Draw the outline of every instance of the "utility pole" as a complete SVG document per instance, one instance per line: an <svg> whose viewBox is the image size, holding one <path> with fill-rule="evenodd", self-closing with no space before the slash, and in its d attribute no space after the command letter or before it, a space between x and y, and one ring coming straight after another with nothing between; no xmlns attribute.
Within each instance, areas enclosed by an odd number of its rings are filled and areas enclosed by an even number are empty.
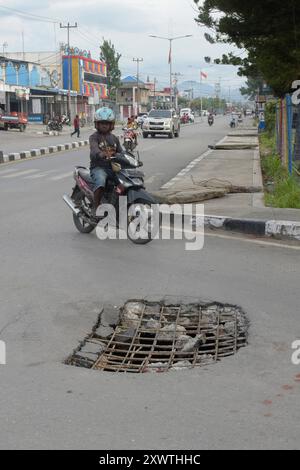
<svg viewBox="0 0 300 470"><path fill-rule="evenodd" d="M25 54L24 39L24 30L22 30L22 52L23 60L25 60Z"/></svg>
<svg viewBox="0 0 300 470"><path fill-rule="evenodd" d="M137 88L136 105L136 114L140 113L139 112L139 63L142 62L143 62L143 58L133 58L133 61L137 63Z"/></svg>
<svg viewBox="0 0 300 470"><path fill-rule="evenodd" d="M182 74L180 73L173 73L174 81L174 86L175 102L175 107L176 111L178 107L178 88L177 90L178 77L182 76Z"/></svg>
<svg viewBox="0 0 300 470"><path fill-rule="evenodd" d="M156 105L156 88L157 80L155 76L154 78L154 98L153 107L157 106Z"/></svg>
<svg viewBox="0 0 300 470"><path fill-rule="evenodd" d="M67 112L69 119L71 119L71 115L70 96L70 90L71 70L71 66L70 47L70 29L73 28L77 28L78 26L76 21L74 25L70 25L69 21L66 26L63 26L61 22L60 24L60 28L63 29L67 29L67 34L68 54L68 91L67 108Z"/></svg>
<svg viewBox="0 0 300 470"><path fill-rule="evenodd" d="M219 97L221 90L221 77L219 77L219 82L215 83L216 102L216 107L219 107L220 103L219 102Z"/></svg>
<svg viewBox="0 0 300 470"><path fill-rule="evenodd" d="M3 50L3 57L5 57L5 48L9 47L8 46L8 44L6 41L2 44Z"/></svg>

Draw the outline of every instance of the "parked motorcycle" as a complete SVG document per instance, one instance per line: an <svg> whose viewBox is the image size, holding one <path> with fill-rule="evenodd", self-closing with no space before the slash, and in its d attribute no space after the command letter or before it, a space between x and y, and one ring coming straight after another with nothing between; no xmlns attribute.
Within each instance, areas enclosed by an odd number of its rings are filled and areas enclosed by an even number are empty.
<svg viewBox="0 0 300 470"><path fill-rule="evenodd" d="M62 121L60 121L62 125L70 125L71 122L70 119L67 115L62 115L61 120Z"/></svg>
<svg viewBox="0 0 300 470"><path fill-rule="evenodd" d="M61 132L63 128L63 127L62 123L56 120L49 120L47 126L48 130L53 131L57 131Z"/></svg>
<svg viewBox="0 0 300 470"><path fill-rule="evenodd" d="M131 152L136 148L137 144L137 137L136 133L133 129L129 128L123 128L124 133L123 136L123 145L127 152Z"/></svg>
<svg viewBox="0 0 300 470"><path fill-rule="evenodd" d="M127 220L127 234L129 239L136 244L145 244L151 241L153 236L153 229L151 232L151 223L147 225L147 231L139 236L139 233L134 231L131 222L138 216L146 217L147 222L151 219L152 213L151 204L158 204L151 195L146 192L144 185L144 173L138 168L144 164L138 160L140 159L128 153L123 154L118 154L110 160L112 165L118 163L122 169L114 174L114 179L108 179L102 200L102 204L110 204L115 208L116 214L116 225L118 228L120 223L119 204L119 196L127 196L127 212L125 216ZM94 219L92 213L94 202L93 183L91 178L89 169L80 166L76 166L73 175L75 183L71 197L67 195L62 196L64 200L73 213L73 221L78 231L82 233L89 233L93 231L99 222Z"/></svg>

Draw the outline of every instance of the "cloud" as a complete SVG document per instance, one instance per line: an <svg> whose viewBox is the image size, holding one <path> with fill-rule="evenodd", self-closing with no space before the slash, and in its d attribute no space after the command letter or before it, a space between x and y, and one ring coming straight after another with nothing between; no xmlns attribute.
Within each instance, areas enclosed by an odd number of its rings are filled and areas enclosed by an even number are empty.
<svg viewBox="0 0 300 470"><path fill-rule="evenodd" d="M72 45L85 49L90 49L96 59L99 55L99 47L103 37L112 41L118 52L122 53L121 65L123 75L134 74L136 67L132 60L133 57L143 57L144 61L141 65L141 77L145 79L149 75L152 79L155 75L161 83L168 84L169 78L168 53L169 47L168 41L150 38L150 34L162 36L174 36L192 34L193 38L179 40L173 42L173 63L174 71L182 73L184 79L198 79L200 67L203 67L204 56L218 57L232 49L226 45L212 45L206 42L203 36L205 29L198 26L194 20L196 15L192 0L84 0L29 0L23 3L23 0L10 0L9 7L21 10L37 15L43 15L63 22L78 23L78 29L71 30L70 35ZM22 47L22 38L21 33L24 29L25 43L25 49L35 51L44 50L49 51L54 50L54 42L66 42L66 30L61 30L58 23L55 27L50 23L41 23L13 15L9 15L0 8L1 25L0 38L0 45L6 40L9 44L8 50L19 51ZM219 75L229 79L233 74L233 69L219 67L210 69L210 80L217 80ZM0 1L0 5L8 5L5 3ZM235 76L234 80L241 80Z"/></svg>

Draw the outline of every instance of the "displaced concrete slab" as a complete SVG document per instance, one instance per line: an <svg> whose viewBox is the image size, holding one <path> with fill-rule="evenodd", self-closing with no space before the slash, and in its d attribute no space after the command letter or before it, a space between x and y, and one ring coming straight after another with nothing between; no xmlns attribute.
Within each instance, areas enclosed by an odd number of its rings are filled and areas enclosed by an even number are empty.
<svg viewBox="0 0 300 470"><path fill-rule="evenodd" d="M214 146L209 147L212 148L214 148L216 150L240 150L257 149L258 145L257 143L243 143L235 142L231 141L233 142L226 142L222 144L218 144Z"/></svg>
<svg viewBox="0 0 300 470"><path fill-rule="evenodd" d="M223 197L226 193L226 190L218 188L188 188L190 189L178 190L163 190L156 192L152 193L153 195L160 204L186 204L205 201L210 199Z"/></svg>

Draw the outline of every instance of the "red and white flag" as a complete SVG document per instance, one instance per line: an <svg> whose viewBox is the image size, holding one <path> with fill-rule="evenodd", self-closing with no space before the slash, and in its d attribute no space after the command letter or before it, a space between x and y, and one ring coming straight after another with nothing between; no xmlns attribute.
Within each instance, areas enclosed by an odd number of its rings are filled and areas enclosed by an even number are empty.
<svg viewBox="0 0 300 470"><path fill-rule="evenodd" d="M205 72L201 71L200 73L201 79L207 79L208 76Z"/></svg>

